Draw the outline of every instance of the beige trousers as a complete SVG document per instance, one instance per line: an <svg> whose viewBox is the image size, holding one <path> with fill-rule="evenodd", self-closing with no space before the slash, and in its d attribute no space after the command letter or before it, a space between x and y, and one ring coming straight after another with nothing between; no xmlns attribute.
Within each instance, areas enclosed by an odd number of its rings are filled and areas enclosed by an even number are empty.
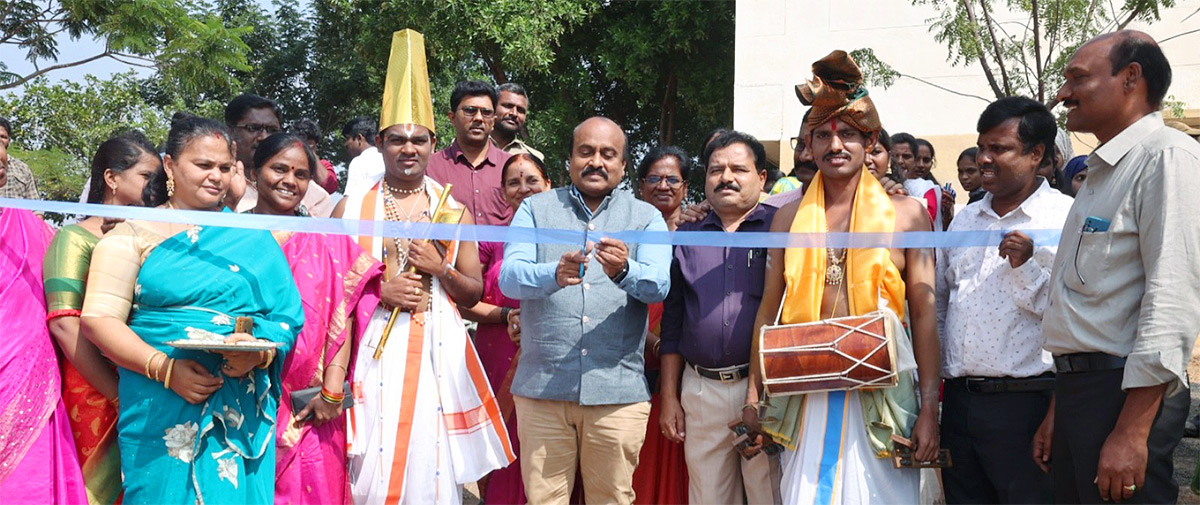
<svg viewBox="0 0 1200 505"><path fill-rule="evenodd" d="M518 425L522 477L528 502L537 505L569 504L577 468L581 468L585 501L589 503L629 505L634 501L632 478L644 440L650 408L649 402L611 405L584 406L571 402L543 400L514 396Z"/></svg>
<svg viewBox="0 0 1200 505"><path fill-rule="evenodd" d="M741 408L745 403L748 379L732 382L723 382L702 377L689 365L685 365L681 388L681 402L685 417L685 430L684 447L689 476L689 502L694 505L723 504L739 504L744 502L752 505L780 503L779 487L780 471L778 457L762 453L749 460L744 460L732 444L734 435L729 426L730 421L741 418Z"/></svg>

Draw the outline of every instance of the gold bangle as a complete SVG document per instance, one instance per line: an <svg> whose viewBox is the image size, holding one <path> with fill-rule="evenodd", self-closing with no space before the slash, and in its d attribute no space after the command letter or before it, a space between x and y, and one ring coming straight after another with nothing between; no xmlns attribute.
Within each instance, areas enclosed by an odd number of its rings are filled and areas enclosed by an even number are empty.
<svg viewBox="0 0 1200 505"><path fill-rule="evenodd" d="M757 404L751 403L748 403L744 404L741 410L744 411L748 409L753 409L757 412L759 408Z"/></svg>
<svg viewBox="0 0 1200 505"><path fill-rule="evenodd" d="M343 369L344 372L348 373L348 368L345 366L341 364L333 362L332 362L326 367L328 368L326 369L335 367Z"/></svg>
<svg viewBox="0 0 1200 505"><path fill-rule="evenodd" d="M147 359L144 366L144 375L148 378L153 380L154 378L151 374L150 370L152 361L155 359L160 352L155 350Z"/></svg>
<svg viewBox="0 0 1200 505"><path fill-rule="evenodd" d="M272 349L264 352L268 353L267 354L265 362L257 366L257 368L262 369L267 369L272 362L275 356L276 350Z"/></svg>
<svg viewBox="0 0 1200 505"><path fill-rule="evenodd" d="M161 377L163 372L163 367L168 364L169 357L165 353L161 353L160 359L154 368L155 370L155 380L162 383L164 379Z"/></svg>
<svg viewBox="0 0 1200 505"><path fill-rule="evenodd" d="M169 387L171 376L173 370L173 366L176 360L170 357L167 362L167 367L166 376L164 382L164 389L170 389Z"/></svg>

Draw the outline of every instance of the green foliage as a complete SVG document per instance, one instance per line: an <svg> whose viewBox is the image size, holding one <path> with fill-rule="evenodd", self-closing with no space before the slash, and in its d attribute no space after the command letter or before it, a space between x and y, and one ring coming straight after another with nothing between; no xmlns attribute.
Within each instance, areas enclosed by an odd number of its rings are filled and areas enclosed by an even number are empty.
<svg viewBox="0 0 1200 505"><path fill-rule="evenodd" d="M45 77L35 79L26 85L23 94L10 93L0 98L0 115L10 118L13 125L14 152L26 153L17 156L30 165L37 178L39 188L48 199L75 200L88 176L90 161L98 145L120 130L135 129L142 131L154 142L164 140L168 127L168 113L147 103L140 91L142 82L130 71L105 81L88 75L83 83L63 82L51 85Z"/></svg>
<svg viewBox="0 0 1200 505"><path fill-rule="evenodd" d="M36 179L39 191L47 200L74 201L79 198L81 189L87 177L87 171L85 167L80 166L77 160L60 149L55 148L36 150L26 150L14 147L9 154L28 164Z"/></svg>
<svg viewBox="0 0 1200 505"><path fill-rule="evenodd" d="M888 64L877 57L872 48L860 48L850 52L850 55L859 66L863 74L864 82L869 86L876 86L885 88L889 87L902 75Z"/></svg>
<svg viewBox="0 0 1200 505"><path fill-rule="evenodd" d="M19 144L33 150L56 148L72 162L58 165L84 168L96 146L118 127L142 128L154 142L163 140L171 113L183 111L214 118L223 117L223 104L240 92L252 92L278 101L286 123L303 118L316 119L326 133L320 156L345 162L340 127L355 115L378 116L392 32L409 27L424 33L440 148L450 144L455 134L447 115L454 82L471 78L492 83L519 82L530 92L529 143L545 153L556 184L566 181L565 165L573 127L588 116L606 115L624 126L634 153L627 170L634 174L638 154L657 144L676 144L695 155L711 129L732 124L734 3L693 0L666 2L567 0L314 0L307 9L283 0L266 9L256 0L214 0L201 4L185 0L139 0L124 3L95 0L62 0L63 9L93 9L95 19L115 18L133 26L133 19L166 35L139 41L134 29L121 32L128 51L154 51L160 73L144 81L123 73L105 82L90 77L85 83L48 85L43 79L26 84L23 95L0 98L0 114L12 115ZM193 16L179 16L169 25L141 17L162 15L170 8L182 8L185 2Z"/></svg>
<svg viewBox="0 0 1200 505"><path fill-rule="evenodd" d="M0 113L8 116L14 127L14 141L23 148L36 150L57 149L84 165L90 160L97 146L116 131L130 128L141 130L152 140L159 141L165 137L169 117L161 110L148 104L139 91L142 82L132 72L114 75L112 79L103 80L88 75L83 83L63 82L51 84L44 78L38 78L26 85L22 95L12 93L0 98Z"/></svg>
<svg viewBox="0 0 1200 505"><path fill-rule="evenodd" d="M500 0L483 3L471 0L361 1L318 0L314 3L315 65L307 83L315 89L320 123L333 130L355 115L377 115L392 31L410 27L425 34L440 144L445 147L455 135L445 115L454 81L472 78L496 83L519 82L530 92L529 142L545 153L556 183L565 180L565 162L573 126L590 115L606 115L623 125L636 153L655 143L671 143L694 152L709 130L732 123L733 55L733 2L658 2L570 0Z"/></svg>
<svg viewBox="0 0 1200 505"><path fill-rule="evenodd" d="M231 90L240 84L230 72L236 70L249 71L246 56L248 47L240 40L249 30L242 27L228 27L217 18L206 13L190 0L8 0L0 8L0 43L15 45L25 51L27 59L38 68L25 75L14 73L0 61L0 90L14 88L55 69L78 65L102 58L111 58L128 64L158 69L160 76L185 93L195 93L205 90ZM72 41L87 36L104 42L104 48L80 61L58 62L60 43L68 38ZM52 66L41 67L42 62L55 62Z"/></svg>
<svg viewBox="0 0 1200 505"><path fill-rule="evenodd" d="M947 46L947 60L956 65L980 64L995 96L1026 95L1048 104L1054 103L1054 94L1062 82L1062 70L1077 47L1096 35L1123 28L1132 22L1152 22L1160 20L1160 8L1175 6L1176 0L1125 0L1120 3L1089 0L911 0L914 5L928 6L940 14L928 21L935 40Z"/></svg>

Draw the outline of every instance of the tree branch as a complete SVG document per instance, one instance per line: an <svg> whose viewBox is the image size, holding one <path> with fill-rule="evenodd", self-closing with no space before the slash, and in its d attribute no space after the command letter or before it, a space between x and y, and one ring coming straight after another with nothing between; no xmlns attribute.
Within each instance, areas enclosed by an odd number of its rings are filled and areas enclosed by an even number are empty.
<svg viewBox="0 0 1200 505"><path fill-rule="evenodd" d="M157 66L151 63L147 63L132 61L128 61L122 58L139 59L149 61L144 58L136 57L136 56L119 53L114 53L109 56L119 62L128 65L142 68L153 69L159 68Z"/></svg>
<svg viewBox="0 0 1200 505"><path fill-rule="evenodd" d="M7 29L3 37L0 37L0 43L11 39L24 30L29 24L37 22L38 19L45 15L50 13L52 9L49 6L37 15L25 20L19 25L10 29ZM10 1L6 1L6 3L14 3Z"/></svg>
<svg viewBox="0 0 1200 505"><path fill-rule="evenodd" d="M898 72L896 73L901 77L905 77L910 78L919 82L953 94L958 96L978 99L986 103L990 103L993 101L977 95L960 92L926 80L922 78Z"/></svg>
<svg viewBox="0 0 1200 505"><path fill-rule="evenodd" d="M997 98L1003 97L1002 91L998 84L987 60L985 47L981 36L978 29L978 21L975 15L973 8L969 0L960 0L960 3L963 7L966 13L971 26L971 34L974 42L979 49L979 53L978 58L987 80Z"/></svg>
<svg viewBox="0 0 1200 505"><path fill-rule="evenodd" d="M1116 29L1117 31L1125 29L1135 18L1143 13L1142 7L1140 7L1130 12L1124 21L1118 25Z"/></svg>
<svg viewBox="0 0 1200 505"><path fill-rule="evenodd" d="M52 71L81 65L103 58L112 56L112 52L106 51L97 55L73 62L59 64L39 69L28 75L11 82L0 84L0 90L16 88L33 79Z"/></svg>
<svg viewBox="0 0 1200 505"><path fill-rule="evenodd" d="M987 5L988 0L980 0L986 25L992 42L993 50L1001 75L1002 82L1004 86L1004 96L1011 96L1012 94L1010 79L1007 73L1006 65L1004 65L1004 60L1001 53L999 43L995 34L994 26L995 22L991 17ZM998 98L1002 96L998 95Z"/></svg>
<svg viewBox="0 0 1200 505"><path fill-rule="evenodd" d="M1037 81L1037 100L1042 103L1045 99L1045 86L1043 81L1041 48L1040 37L1040 14L1038 10L1038 0L1031 0L1031 11L1033 14L1033 34L1035 65L1035 77Z"/></svg>
<svg viewBox="0 0 1200 505"><path fill-rule="evenodd" d="M1159 44L1161 44L1176 38L1180 37L1194 33L1200 32L1200 29L1196 29L1177 34L1158 41Z"/></svg>

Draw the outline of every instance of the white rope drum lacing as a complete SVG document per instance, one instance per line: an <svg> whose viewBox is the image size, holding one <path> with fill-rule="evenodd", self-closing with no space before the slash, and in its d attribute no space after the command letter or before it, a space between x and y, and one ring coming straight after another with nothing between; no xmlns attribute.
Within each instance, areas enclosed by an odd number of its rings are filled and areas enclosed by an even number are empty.
<svg viewBox="0 0 1200 505"><path fill-rule="evenodd" d="M881 351L887 352L889 341L887 336L865 329L870 325L883 319L883 315L879 313L855 327L837 320L823 320L819 324L837 327L847 331L829 343L810 344L771 349L759 349L764 354L832 352L850 361L852 365L843 371L792 378L763 379L764 385L791 385L834 380L841 380L854 384L847 390L855 390L876 385L892 385L898 375L894 369L884 369L867 361ZM856 332L879 341L877 345L861 358L857 358L840 350L838 344ZM882 376L869 380L863 380L850 377L850 373L861 367L879 372ZM888 358L894 368L894 359Z"/></svg>

